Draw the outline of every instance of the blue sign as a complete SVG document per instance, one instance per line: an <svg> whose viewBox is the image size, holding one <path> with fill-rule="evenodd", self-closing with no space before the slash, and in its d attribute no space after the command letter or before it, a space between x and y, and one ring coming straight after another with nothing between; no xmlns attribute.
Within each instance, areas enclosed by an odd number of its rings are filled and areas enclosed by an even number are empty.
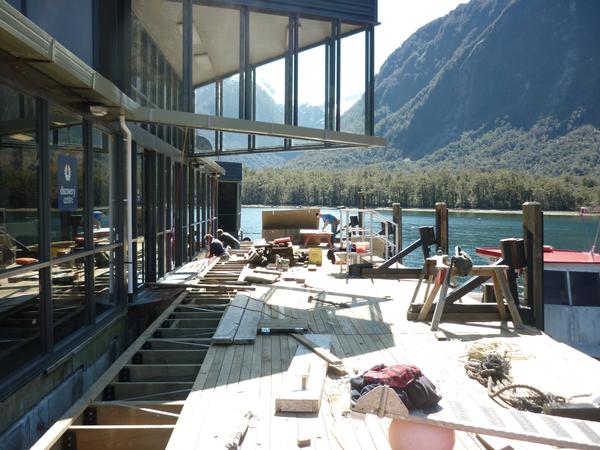
<svg viewBox="0 0 600 450"><path fill-rule="evenodd" d="M78 208L77 181L77 161L75 157L62 155L58 155L57 160L58 197L58 209L64 211L74 210Z"/></svg>

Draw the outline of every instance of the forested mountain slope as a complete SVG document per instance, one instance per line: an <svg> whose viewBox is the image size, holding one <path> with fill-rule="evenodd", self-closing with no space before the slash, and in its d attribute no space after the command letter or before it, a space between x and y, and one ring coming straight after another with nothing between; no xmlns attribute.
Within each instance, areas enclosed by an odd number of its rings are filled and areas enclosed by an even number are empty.
<svg viewBox="0 0 600 450"><path fill-rule="evenodd" d="M481 170L509 169L544 174L600 174L600 1L588 0L472 0L449 14L422 27L388 58L376 78L376 134L387 138L390 144L384 149L310 153L299 161L305 167L353 167L377 163L397 168L471 168ZM357 105L347 113L346 120L360 120Z"/></svg>

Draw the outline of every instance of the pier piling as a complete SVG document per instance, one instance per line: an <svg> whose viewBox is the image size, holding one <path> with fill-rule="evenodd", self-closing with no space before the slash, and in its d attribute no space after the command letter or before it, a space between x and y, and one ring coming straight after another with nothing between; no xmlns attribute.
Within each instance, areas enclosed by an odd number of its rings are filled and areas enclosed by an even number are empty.
<svg viewBox="0 0 600 450"><path fill-rule="evenodd" d="M543 215L540 202L525 202L523 205L523 231L525 243L525 250L527 262L526 281L526 299L527 305L531 307L533 311L534 326L540 330L544 329L543 277Z"/></svg>

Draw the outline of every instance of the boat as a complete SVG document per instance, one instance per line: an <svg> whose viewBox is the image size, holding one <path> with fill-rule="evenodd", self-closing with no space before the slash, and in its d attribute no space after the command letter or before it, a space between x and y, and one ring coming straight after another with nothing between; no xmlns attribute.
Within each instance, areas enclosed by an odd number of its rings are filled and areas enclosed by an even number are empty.
<svg viewBox="0 0 600 450"><path fill-rule="evenodd" d="M593 251L556 250L552 246L544 245L544 331L557 340L572 346L600 360L600 253ZM476 254L491 260L497 260L502 256L499 248L476 248Z"/></svg>

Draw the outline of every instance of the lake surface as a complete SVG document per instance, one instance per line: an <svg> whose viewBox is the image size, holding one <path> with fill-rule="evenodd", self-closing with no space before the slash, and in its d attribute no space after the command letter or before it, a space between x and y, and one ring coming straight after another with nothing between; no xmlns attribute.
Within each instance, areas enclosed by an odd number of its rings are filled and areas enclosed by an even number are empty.
<svg viewBox="0 0 600 450"><path fill-rule="evenodd" d="M498 247L500 239L514 237L518 238L522 237L522 219L520 214L490 213L454 211L449 212L449 236L451 253L455 245L460 245L470 256L475 256L475 247ZM568 216L546 215L544 219L544 230L545 244L550 245L558 249L565 249L586 251L590 250L597 232L600 216ZM435 217L433 212L417 211L403 211L403 243L404 247L418 238L418 227L423 226L435 226ZM242 207L241 224L243 235L255 240L261 236L262 222L262 211L269 210L286 209L282 208ZM421 259L420 252L416 251L404 262L409 265L418 264ZM380 215L391 221L391 211L377 211ZM339 210L323 208L322 212L334 214L339 217Z"/></svg>

